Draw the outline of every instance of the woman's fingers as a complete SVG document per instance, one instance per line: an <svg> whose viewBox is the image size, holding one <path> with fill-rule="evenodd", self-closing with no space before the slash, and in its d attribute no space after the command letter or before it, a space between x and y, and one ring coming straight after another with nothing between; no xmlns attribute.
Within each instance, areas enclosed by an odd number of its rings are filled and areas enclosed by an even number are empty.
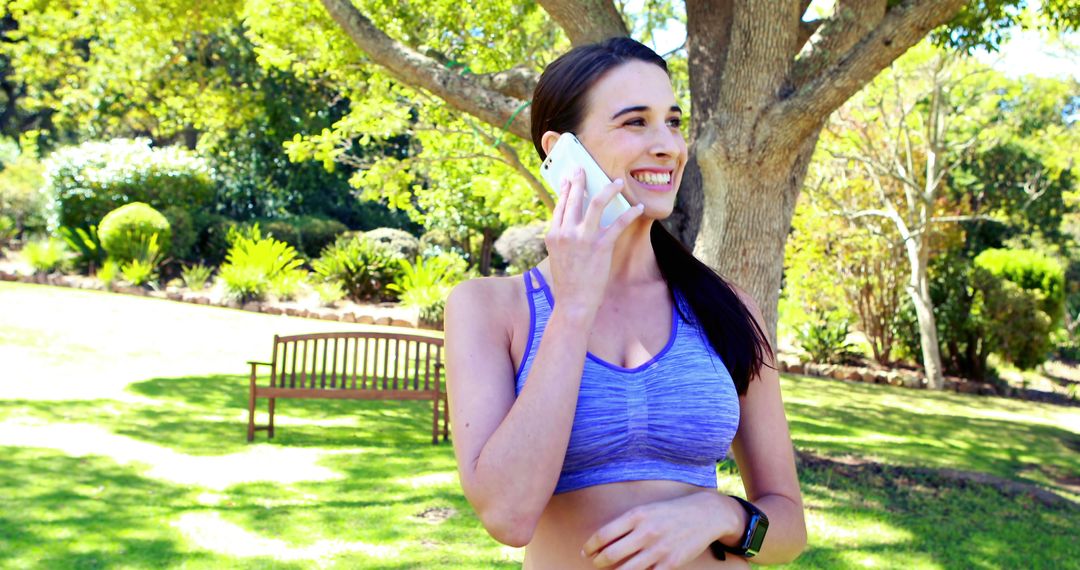
<svg viewBox="0 0 1080 570"><path fill-rule="evenodd" d="M585 176L584 169L579 167L569 176L570 188L566 208L563 215L563 221L564 225L575 225L580 222L583 216L583 202L585 198Z"/></svg>
<svg viewBox="0 0 1080 570"><path fill-rule="evenodd" d="M569 179L564 179L560 185L557 198L556 204L551 217L552 224L550 229L553 230L562 226L566 203L570 187Z"/></svg>
<svg viewBox="0 0 1080 570"><path fill-rule="evenodd" d="M639 204L622 213L613 223L604 230L604 234L600 240L606 245L616 240L625 228L643 214L644 210L644 204Z"/></svg>
<svg viewBox="0 0 1080 570"><path fill-rule="evenodd" d="M585 222L586 226L592 229L599 228L603 212L614 198L624 187L623 179L619 178L614 181L603 188L600 193L590 199L585 215Z"/></svg>

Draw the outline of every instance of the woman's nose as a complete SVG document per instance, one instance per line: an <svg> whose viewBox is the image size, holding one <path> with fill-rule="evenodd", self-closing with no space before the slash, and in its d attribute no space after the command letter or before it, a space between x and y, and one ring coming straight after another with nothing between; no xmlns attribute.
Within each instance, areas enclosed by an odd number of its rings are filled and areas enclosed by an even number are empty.
<svg viewBox="0 0 1080 570"><path fill-rule="evenodd" d="M683 143L681 131L674 131L665 125L662 129L657 129L654 133L651 143L651 153L657 156L677 156L680 152L680 143Z"/></svg>

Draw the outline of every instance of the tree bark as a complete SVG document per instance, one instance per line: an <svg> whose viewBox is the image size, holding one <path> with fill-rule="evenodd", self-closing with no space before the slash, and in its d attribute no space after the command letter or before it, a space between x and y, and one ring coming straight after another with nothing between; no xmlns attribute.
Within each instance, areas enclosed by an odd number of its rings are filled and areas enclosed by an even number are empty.
<svg viewBox="0 0 1080 570"><path fill-rule="evenodd" d="M941 390L944 386L944 382L940 346L929 288L928 269L928 245L925 238L928 234L924 232L916 239L906 240L906 247L911 267L911 278L906 288L915 308L920 334L920 344L923 358L924 372L930 389Z"/></svg>

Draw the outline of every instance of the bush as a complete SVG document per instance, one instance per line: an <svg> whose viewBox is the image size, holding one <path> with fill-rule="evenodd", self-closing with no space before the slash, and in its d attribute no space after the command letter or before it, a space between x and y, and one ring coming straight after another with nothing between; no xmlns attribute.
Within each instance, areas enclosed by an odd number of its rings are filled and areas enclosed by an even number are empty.
<svg viewBox="0 0 1080 570"><path fill-rule="evenodd" d="M852 344L846 340L850 332L850 320L829 312L818 312L796 329L796 340L813 362L821 363L842 364L850 361L857 355Z"/></svg>
<svg viewBox="0 0 1080 570"><path fill-rule="evenodd" d="M142 242L136 256L128 261L120 262L120 271L126 281L135 286L142 286L148 284L157 277L157 270L162 260L164 254L158 240L158 234L154 233Z"/></svg>
<svg viewBox="0 0 1080 570"><path fill-rule="evenodd" d="M113 284L116 280L120 273L120 269L118 263L114 260L110 259L106 259L101 268L97 271L96 276L99 281L107 288L111 288Z"/></svg>
<svg viewBox="0 0 1080 570"><path fill-rule="evenodd" d="M268 292L280 301L289 301L295 299L305 283L307 279L307 272L300 270L280 273L271 279L268 286Z"/></svg>
<svg viewBox="0 0 1080 570"><path fill-rule="evenodd" d="M145 203L135 202L120 207L110 212L102 219L98 229L98 233L102 246L109 255L121 263L136 259L143 253L150 236L157 234L157 244L169 244L172 236L168 220L159 212ZM162 254L168 252L164 247L158 246Z"/></svg>
<svg viewBox="0 0 1080 570"><path fill-rule="evenodd" d="M171 238L169 242L164 244L170 256L176 259L185 260L190 260L201 229L197 225L198 219L186 209L178 206L169 206L161 212L168 222L171 232Z"/></svg>
<svg viewBox="0 0 1080 570"><path fill-rule="evenodd" d="M193 290L202 290L212 274L212 268L202 264L194 264L196 265L182 266L181 277L186 287Z"/></svg>
<svg viewBox="0 0 1080 570"><path fill-rule="evenodd" d="M74 265L80 270L88 274L101 267L107 256L98 236L97 227L92 225L87 229L79 228L61 227L58 232L70 251L74 252Z"/></svg>
<svg viewBox="0 0 1080 570"><path fill-rule="evenodd" d="M340 239L323 251L319 258L312 262L312 267L323 282L339 282L346 293L352 300L361 301L371 299L383 300L393 297L392 291L387 288L389 284L394 282L400 269L392 255L385 249L363 236L354 236L344 239Z"/></svg>
<svg viewBox="0 0 1080 570"><path fill-rule="evenodd" d="M151 148L147 139L117 139L107 142L88 142L78 146L61 148L45 159L45 191L49 198L49 228L54 229L59 226L86 227L97 222L107 213L122 205L133 202L144 202L157 209L164 210L172 206L194 211L208 210L214 200L215 190L211 169L206 161L188 150L178 147Z"/></svg>
<svg viewBox="0 0 1080 570"><path fill-rule="evenodd" d="M457 254L444 253L425 259L418 257L414 263L404 260L397 260L402 271L394 283L388 285L389 289L398 293L402 304L406 306L419 308L421 320L441 327L446 298L453 287L466 278L467 262Z"/></svg>
<svg viewBox="0 0 1080 570"><path fill-rule="evenodd" d="M0 248L7 247L10 243L18 234L18 229L13 218L7 215L0 214Z"/></svg>
<svg viewBox="0 0 1080 570"><path fill-rule="evenodd" d="M315 258L327 246L333 243L338 236L348 231L348 227L336 220L317 216L297 216L267 220L259 222L267 235L290 244L308 258Z"/></svg>
<svg viewBox="0 0 1080 570"><path fill-rule="evenodd" d="M323 282L312 285L324 306L332 306L346 295L340 283L336 282Z"/></svg>
<svg viewBox="0 0 1080 570"><path fill-rule="evenodd" d="M1036 295L1039 300L1039 308L1050 317L1055 325L1060 322L1063 315L1065 298L1065 270L1057 261L1037 251L1023 250L989 249L979 254L974 261L975 265L984 269L996 276L1003 278Z"/></svg>
<svg viewBox="0 0 1080 570"><path fill-rule="evenodd" d="M527 225L511 227L504 231L495 242L494 246L499 255L509 264L512 273L522 273L542 261L548 254L544 240L547 227L547 222L536 222Z"/></svg>
<svg viewBox="0 0 1080 570"><path fill-rule="evenodd" d="M219 265L223 262L230 247L229 236L232 231L242 227L240 223L230 218L217 214L207 214L201 215L198 225L200 229L192 255L212 265Z"/></svg>
<svg viewBox="0 0 1080 570"><path fill-rule="evenodd" d="M381 247L397 259L413 259L419 254L420 240L406 231L394 228L377 228L363 233L364 237Z"/></svg>
<svg viewBox="0 0 1080 570"><path fill-rule="evenodd" d="M18 155L9 163L5 163L0 174L0 211L11 220L13 228L12 237L25 233L42 233L46 231L49 208L48 196L42 190L44 180L44 166L30 155Z"/></svg>
<svg viewBox="0 0 1080 570"><path fill-rule="evenodd" d="M49 238L45 240L36 240L28 242L22 251L24 258L31 267L38 273L48 274L61 269L63 265L69 256L63 241L53 238Z"/></svg>
<svg viewBox="0 0 1080 570"><path fill-rule="evenodd" d="M228 293L243 302L264 299L272 281L279 278L283 274L297 273L302 262L298 257L295 249L284 242L267 237L263 238L257 225L246 231L234 230L230 235L231 246L226 257L226 263L220 268L219 275Z"/></svg>

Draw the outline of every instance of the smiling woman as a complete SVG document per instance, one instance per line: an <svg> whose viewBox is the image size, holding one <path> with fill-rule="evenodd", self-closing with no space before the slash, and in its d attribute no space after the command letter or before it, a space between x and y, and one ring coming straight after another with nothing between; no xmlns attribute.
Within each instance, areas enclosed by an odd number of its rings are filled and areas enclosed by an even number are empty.
<svg viewBox="0 0 1080 570"><path fill-rule="evenodd" d="M520 278L481 278L458 285L448 298L445 316L448 391L456 457L463 490L491 535L502 543L526 547L525 567L531 570L607 568L644 569L747 567L746 557L762 563L791 561L805 547L805 526L791 443L772 355L755 302L696 258L658 222L671 214L689 153L680 129L681 115L663 59L637 41L615 38L575 49L548 65L534 92L531 134L542 160L563 133L574 133L612 182L592 198L586 196L583 170L563 181L545 240L550 256ZM738 464L749 501L717 492L716 462L731 454ZM601 212L619 192L633 206L607 227L600 227Z"/></svg>

